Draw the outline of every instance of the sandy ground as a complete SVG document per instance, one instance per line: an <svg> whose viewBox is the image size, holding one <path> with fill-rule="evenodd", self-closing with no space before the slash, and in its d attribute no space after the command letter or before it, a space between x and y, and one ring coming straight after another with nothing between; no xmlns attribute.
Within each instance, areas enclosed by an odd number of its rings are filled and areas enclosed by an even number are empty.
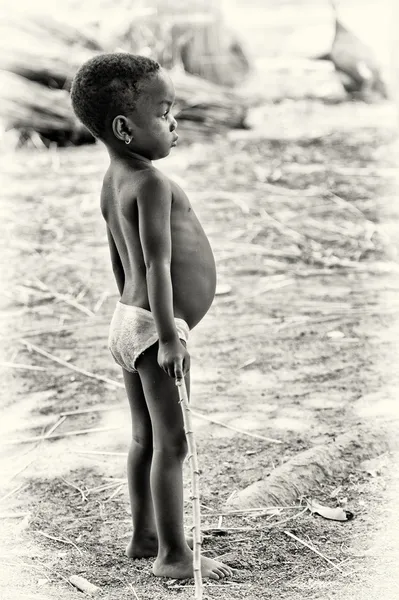
<svg viewBox="0 0 399 600"><path fill-rule="evenodd" d="M354 520L342 525L310 516L300 503L288 517L284 508L264 517L224 517L225 535L217 535L220 512L231 493L265 476L291 456L329 440L362 424L396 420L398 327L396 139L390 128L394 112L391 106L340 105L331 106L305 102L268 106L258 118L258 131L181 147L161 166L187 190L211 240L217 259L220 289L211 311L191 337L195 425L202 468L203 527L208 529L203 552L221 557L242 573L232 584L209 584L205 591L210 598L283 598L289 600L350 597L349 592L386 600L376 592L383 563L387 588L394 589L389 556L395 556L394 520L396 480L389 481L390 467L364 465L314 491L315 498L329 505L343 504L355 513ZM154 580L149 560L132 564L122 554L130 531L124 455L129 441L129 418L118 368L111 361L106 346L107 327L117 296L109 265L103 226L98 209L98 191L107 156L99 146L56 152L24 152L3 158L8 170L8 199L2 208L8 244L3 247L4 288L2 297L3 351L2 404L5 417L1 422L3 487L1 515L2 535L1 595L5 600L77 597L66 579L79 573L100 587L103 598L132 598L132 583L140 599L192 598L190 585ZM56 424L60 438L38 444L16 444L12 441L49 432ZM344 572L286 536L285 530L310 543ZM245 431L240 433L201 419L201 414ZM64 435L92 427L104 430L85 435ZM187 526L190 519L188 468L186 472ZM376 544L380 540L376 555L357 557ZM90 412L62 417L62 413L84 409ZM86 375L70 369L72 365L86 371ZM342 203L328 195L333 189Z"/></svg>
<svg viewBox="0 0 399 600"><path fill-rule="evenodd" d="M350 104L330 106L304 101L268 105L251 114L255 132L236 132L179 148L160 166L186 189L211 241L217 261L220 288L212 309L190 339L196 432L201 464L202 526L208 529L203 550L209 556L220 557L242 572L231 584L207 584L206 597L219 599L348 600L390 600L397 597L398 531L396 520L399 486L396 455L384 456L314 490L314 497L329 506L346 505L356 516L350 523L336 523L303 513L303 498L292 512L282 509L261 517L223 517L224 535L218 535L219 515L231 493L265 477L292 456L366 423L397 422L398 356L398 267L397 142L392 128L398 119L394 107ZM112 363L106 347L107 328L117 296L109 264L103 225L98 208L98 193L107 157L100 147L56 151L31 151L2 155L5 197L1 207L1 260L3 288L0 296L2 437L0 511L0 597L5 600L48 600L80 597L68 582L69 575L80 574L101 588L99 596L111 600L193 598L191 583L154 580L150 561L131 562L122 555L131 529L125 481L125 454L129 439L129 417L118 368ZM254 53L277 54L282 48L297 56L323 52L333 32L326 2L315 11L301 10L302 36L295 36L297 20L287 5L256 17L260 2L253 1L244 13L231 13L232 26L239 24ZM52 431L62 437L37 443L10 443ZM310 543L336 566L286 536L285 530ZM190 524L188 467L186 471L186 524ZM86 435L64 435L92 427L103 429ZM84 409L90 412L62 417L62 413ZM308 44L304 44L303 28L309 27ZM205 421L200 415L218 420L222 426ZM224 425L245 430L240 434Z"/></svg>

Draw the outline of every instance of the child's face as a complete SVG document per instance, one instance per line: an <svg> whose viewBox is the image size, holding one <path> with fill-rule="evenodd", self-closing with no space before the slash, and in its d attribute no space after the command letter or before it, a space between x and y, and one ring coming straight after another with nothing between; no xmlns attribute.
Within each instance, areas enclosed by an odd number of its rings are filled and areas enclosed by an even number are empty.
<svg viewBox="0 0 399 600"><path fill-rule="evenodd" d="M129 147L133 150L152 160L163 158L169 154L171 149L176 143L178 137L175 131L177 124L171 112L175 96L173 84L169 76L164 70L160 69L150 80L143 85L141 93L136 103L135 109L128 115L133 125L133 139Z"/></svg>

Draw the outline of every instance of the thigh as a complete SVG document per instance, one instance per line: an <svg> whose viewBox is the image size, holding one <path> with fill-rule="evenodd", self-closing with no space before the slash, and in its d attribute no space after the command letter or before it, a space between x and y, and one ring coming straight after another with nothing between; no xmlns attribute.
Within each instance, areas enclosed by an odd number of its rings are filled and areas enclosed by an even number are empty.
<svg viewBox="0 0 399 600"><path fill-rule="evenodd" d="M159 447L170 444L174 445L180 443L185 439L183 418L179 398L178 390L174 379L165 373L159 366L157 361L158 349L158 342L147 350L140 358L136 365L140 377L153 427L154 447ZM185 378L188 395L190 390L190 378L188 373Z"/></svg>
<svg viewBox="0 0 399 600"><path fill-rule="evenodd" d="M132 434L135 440L145 445L148 444L152 444L152 427L151 420L144 393L139 374L122 369L126 391L128 397L132 421Z"/></svg>

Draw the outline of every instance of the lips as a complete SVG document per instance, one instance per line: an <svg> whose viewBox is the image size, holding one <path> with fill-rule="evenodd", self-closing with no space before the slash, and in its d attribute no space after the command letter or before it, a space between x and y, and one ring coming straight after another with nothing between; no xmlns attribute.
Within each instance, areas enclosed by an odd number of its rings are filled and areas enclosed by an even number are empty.
<svg viewBox="0 0 399 600"><path fill-rule="evenodd" d="M176 135L174 139L172 141L172 146L176 146L177 141L179 138L180 137Z"/></svg>

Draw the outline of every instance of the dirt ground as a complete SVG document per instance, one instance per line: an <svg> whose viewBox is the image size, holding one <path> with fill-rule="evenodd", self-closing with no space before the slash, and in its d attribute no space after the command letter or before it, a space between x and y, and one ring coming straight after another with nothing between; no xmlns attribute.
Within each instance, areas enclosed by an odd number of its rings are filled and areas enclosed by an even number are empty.
<svg viewBox="0 0 399 600"><path fill-rule="evenodd" d="M182 145L159 166L186 189L212 243L219 273L219 290L211 310L191 336L194 421L201 467L202 525L205 531L204 554L221 558L241 571L233 582L206 584L208 598L281 598L289 600L335 598L367 570L354 549L370 532L374 512L385 492L384 468L366 464L314 491L314 497L325 504L347 506L356 517L345 524L324 520L304 511L304 498L294 508L282 507L262 516L224 516L221 531L220 515L230 494L260 479L298 452L325 442L364 423L393 420L396 414L398 314L397 217L397 143L394 131L395 111L391 105L370 106L353 103L331 106L312 101L284 102L257 110L258 129ZM2 246L3 290L1 296L2 349L1 378L2 487L0 521L2 537L0 589L3 600L26 598L45 600L78 597L67 578L78 573L101 588L100 597L123 600L137 597L141 599L193 598L191 582L162 581L151 577L151 561L130 561L122 553L131 531L125 476L125 456L129 440L129 416L119 373L106 348L108 323L118 296L109 265L104 227L99 209L99 189L107 158L102 146L74 149L3 152L6 198L1 210L4 234ZM288 536L285 530L308 542L333 562L335 566ZM190 527L189 472L186 468L186 525ZM27 444L25 439L50 433L64 437ZM244 431L240 433L201 418L201 414ZM77 431L94 428L100 431L76 435ZM88 409L84 414L62 414Z"/></svg>

